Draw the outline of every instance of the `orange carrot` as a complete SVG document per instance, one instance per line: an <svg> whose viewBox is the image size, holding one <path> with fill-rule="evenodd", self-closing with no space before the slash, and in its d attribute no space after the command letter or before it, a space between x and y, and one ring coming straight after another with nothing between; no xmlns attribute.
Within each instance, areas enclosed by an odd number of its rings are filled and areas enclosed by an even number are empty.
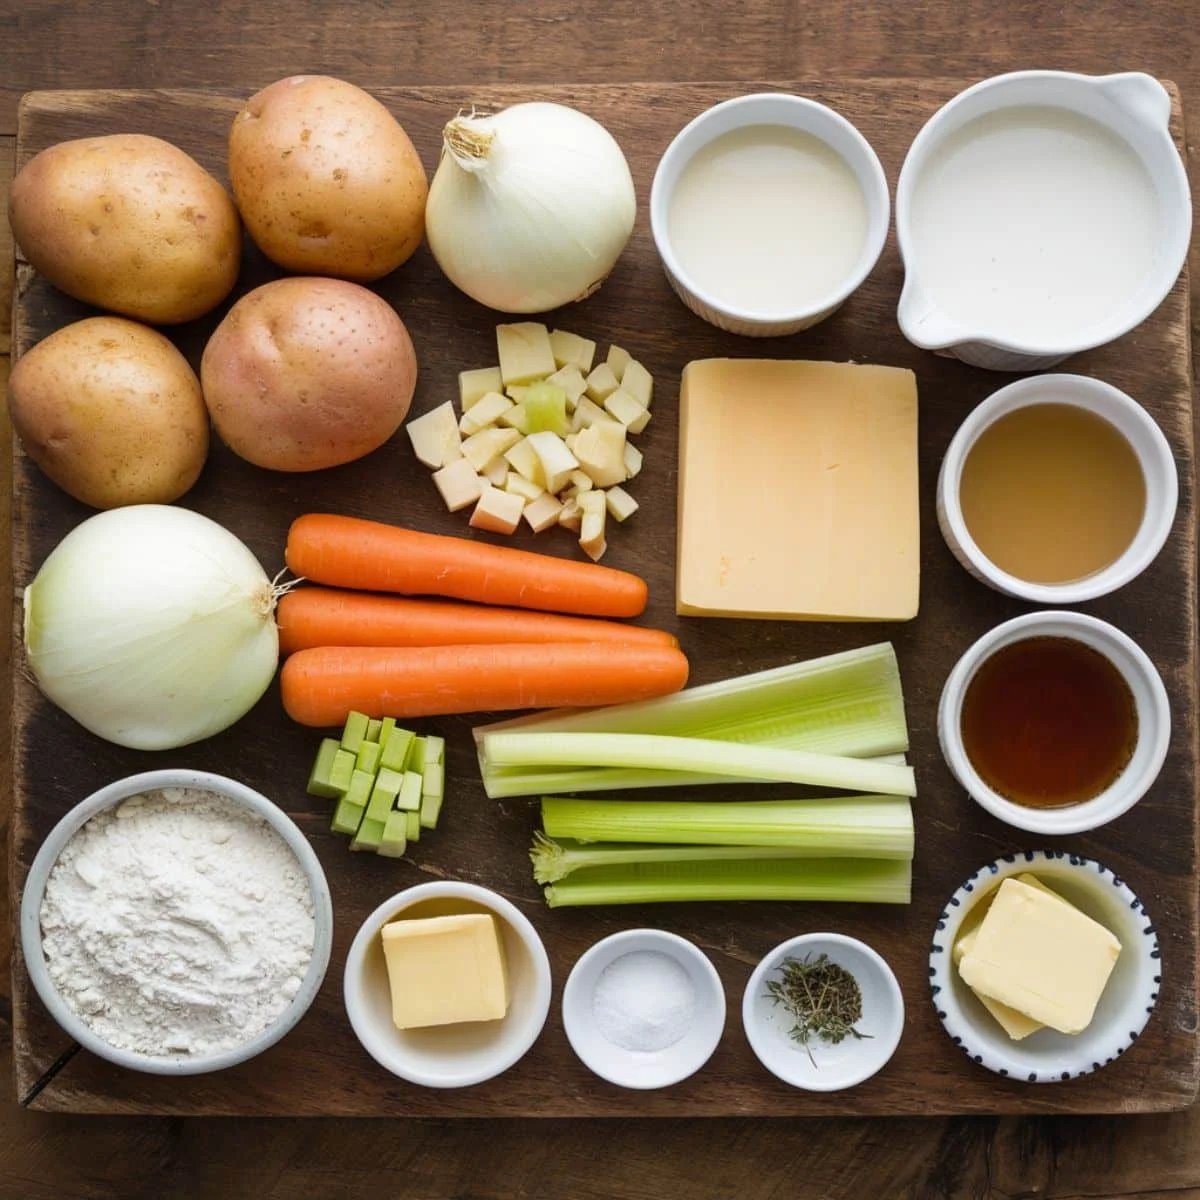
<svg viewBox="0 0 1200 1200"><path fill-rule="evenodd" d="M299 650L288 658L281 671L282 702L290 717L301 724L322 727L342 724L352 709L377 718L389 716L399 719L458 713L515 709L596 706L651 698L677 691L686 683L689 664L680 650L667 646L633 646L617 644L548 643L414 647L324 647Z"/></svg>
<svg viewBox="0 0 1200 1200"><path fill-rule="evenodd" d="M285 557L291 572L319 583L364 590L440 596L483 603L604 617L633 617L644 611L647 597L646 582L633 574L594 564L577 562L456 537L424 533L369 521L328 514L307 514L292 522Z"/></svg>
<svg viewBox="0 0 1200 1200"><path fill-rule="evenodd" d="M282 654L319 646L404 646L568 642L670 646L677 646L677 639L666 631L602 620L456 602L381 595L319 587L303 587L283 595L275 609Z"/></svg>

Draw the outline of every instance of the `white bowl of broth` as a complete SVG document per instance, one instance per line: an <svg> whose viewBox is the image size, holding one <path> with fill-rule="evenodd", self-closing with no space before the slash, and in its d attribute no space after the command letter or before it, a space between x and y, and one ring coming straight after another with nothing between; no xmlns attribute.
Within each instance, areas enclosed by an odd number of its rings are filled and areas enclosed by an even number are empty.
<svg viewBox="0 0 1200 1200"><path fill-rule="evenodd" d="M960 784L982 808L1013 827L1048 835L1066 835L1098 828L1128 811L1154 784L1167 755L1171 725L1169 700L1161 677L1148 656L1124 632L1094 617L1071 611L1040 611L1019 616L988 631L964 653L948 677L939 702L938 733L943 757Z"/></svg>
<svg viewBox="0 0 1200 1200"><path fill-rule="evenodd" d="M652 233L668 279L683 303L704 320L729 332L754 337L782 336L810 327L834 312L867 277L882 251L891 217L887 181L875 151L857 129L837 112L812 100L783 93L758 93L722 102L696 116L670 143L656 170L650 201Z"/></svg>
<svg viewBox="0 0 1200 1200"><path fill-rule="evenodd" d="M1153 561L1169 536L1176 513L1179 481L1171 449L1158 425L1136 401L1108 383L1079 375L1049 374L1019 380L990 395L962 423L944 457L937 487L937 515L943 536L952 553L973 576L1002 593L1044 605L1076 604L1110 593L1131 581Z"/></svg>

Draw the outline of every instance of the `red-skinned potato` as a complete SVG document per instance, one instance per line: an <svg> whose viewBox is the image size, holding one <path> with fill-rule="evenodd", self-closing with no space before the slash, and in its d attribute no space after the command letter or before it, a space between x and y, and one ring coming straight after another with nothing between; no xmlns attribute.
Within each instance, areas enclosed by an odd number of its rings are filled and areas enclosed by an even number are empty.
<svg viewBox="0 0 1200 1200"><path fill-rule="evenodd" d="M173 324L192 320L211 310L227 296L236 280L240 263L241 233L235 205L222 185L181 149L161 139L137 134L116 134L68 141L43 149L20 170L10 187L9 216L15 240L33 267L59 289L82 301L153 324Z"/></svg>
<svg viewBox="0 0 1200 1200"><path fill-rule="evenodd" d="M250 234L263 253L282 267L295 272L335 276L365 282L383 277L408 259L423 239L427 178L416 150L402 127L381 103L354 84L320 75L283 78L254 95L234 119L229 139L229 172L237 204Z"/></svg>
<svg viewBox="0 0 1200 1200"><path fill-rule="evenodd" d="M209 425L199 381L184 357L166 337L144 325L118 317L89 318L61 328L25 353L13 367L8 384L8 400L13 426L26 452L55 483L84 503L103 509L132 504L171 504L191 488L204 465L209 443Z"/></svg>
<svg viewBox="0 0 1200 1200"><path fill-rule="evenodd" d="M292 472L322 469L355 460L388 441L407 415L417 377L416 357L406 327L391 306L368 289L346 281L317 277L288 277L258 287L236 303L212 335L202 357L201 382L215 430L236 454L261 467Z"/></svg>

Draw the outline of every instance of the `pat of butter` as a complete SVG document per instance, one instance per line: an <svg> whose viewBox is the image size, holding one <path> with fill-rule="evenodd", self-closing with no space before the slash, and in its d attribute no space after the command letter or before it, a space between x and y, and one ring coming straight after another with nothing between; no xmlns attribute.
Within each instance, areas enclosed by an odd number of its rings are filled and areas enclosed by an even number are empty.
<svg viewBox="0 0 1200 1200"><path fill-rule="evenodd" d="M912 371L880 366L800 361L709 359L689 363L683 373L680 408L677 610L680 614L778 619L907 620L917 615L919 584L919 543L916 382Z"/></svg>
<svg viewBox="0 0 1200 1200"><path fill-rule="evenodd" d="M496 920L491 914L473 913L449 916L395 921L383 926L381 935L387 968L394 1023L399 1030L504 1018L508 1005L506 964Z"/></svg>
<svg viewBox="0 0 1200 1200"><path fill-rule="evenodd" d="M962 979L980 996L995 1000L1039 1023L1068 1034L1079 1033L1089 1025L1122 946L1111 932L1053 893L1011 877L1002 882L958 968Z"/></svg>

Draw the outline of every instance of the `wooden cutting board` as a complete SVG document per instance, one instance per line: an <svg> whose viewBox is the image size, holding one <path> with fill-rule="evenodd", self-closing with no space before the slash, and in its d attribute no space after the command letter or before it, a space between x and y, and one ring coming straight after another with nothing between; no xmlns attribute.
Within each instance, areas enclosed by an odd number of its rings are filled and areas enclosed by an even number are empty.
<svg viewBox="0 0 1200 1200"><path fill-rule="evenodd" d="M935 713L940 687L958 656L983 630L1026 609L976 583L953 560L936 531L933 492L939 461L957 426L974 405L1009 379L916 350L901 337L894 318L903 272L893 243L861 290L832 319L803 334L758 344L720 333L689 314L671 293L655 258L645 207L654 167L673 134L696 113L733 93L781 89L822 99L854 121L873 144L893 182L911 139L931 113L968 80L878 80L844 86L816 83L391 89L378 93L409 131L430 171L436 163L441 125L463 104L493 108L536 97L575 104L607 124L628 153L641 203L637 231L613 275L597 295L554 320L604 342L618 341L656 375L655 417L641 441L648 465L634 488L643 510L614 536L607 563L644 573L652 586L647 621L677 630L699 683L891 637L900 656L920 790L913 903L908 907L744 903L546 911L530 878L526 852L536 815L528 801L487 802L477 782L467 717L426 722L449 739L449 787L442 827L399 862L348 853L346 840L328 833L328 806L303 792L316 737L285 720L274 689L239 725L207 743L164 755L132 752L98 741L43 699L18 667L15 673L12 880L16 896L42 837L77 800L114 778L153 767L190 766L234 775L275 798L309 836L329 876L336 916L333 959L311 1013L280 1044L253 1062L214 1076L174 1080L120 1071L71 1045L34 996L18 953L13 970L18 1093L37 1108L100 1113L499 1116L890 1114L1146 1111L1184 1107L1196 1094L1195 525L1187 278L1144 325L1117 343L1071 360L1065 369L1104 378L1140 399L1160 422L1178 458L1182 498L1172 539L1148 572L1120 592L1083 607L1132 633L1157 662L1172 698L1175 729L1168 762L1156 786L1132 813L1094 834L1055 840L1024 835L987 817L954 783L936 750ZM679 620L673 615L676 407L680 369L692 358L718 355L851 359L911 367L918 375L921 401L922 610L915 622L895 626ZM1068 1083L1033 1087L997 1077L970 1062L946 1037L929 1002L927 955L936 916L961 879L1000 854L1048 844L1097 857L1130 882L1158 923L1164 981L1157 1011L1135 1048L1103 1072ZM554 971L555 1006L537 1047L507 1074L478 1088L441 1092L410 1087L381 1070L358 1045L343 1014L340 971L349 942L365 914L390 894L419 881L450 876L492 886L517 902L544 934ZM657 1094L626 1092L596 1079L574 1059L556 1008L569 967L591 943L615 930L658 925L693 939L709 953L728 989L727 1033L707 1067L685 1083ZM857 935L883 951L899 977L907 1003L906 1031L896 1056L880 1075L853 1091L822 1096L791 1090L761 1069L740 1031L740 997L755 962L786 936L823 928ZM302 511L329 510L465 535L465 519L446 514L402 435L363 461L315 475L287 476L258 471L217 446L188 503L242 536L271 573L280 566L287 524ZM151 133L170 139L223 178L227 129L242 97L226 92L98 91L34 93L22 106L18 162L61 139L115 132ZM495 316L454 291L424 250L379 287L408 323L421 363L414 413L453 397L457 370L492 362ZM89 513L47 482L18 449L14 469L14 577L19 589L63 535ZM15 319L18 352L87 311L21 268ZM219 314L170 332L194 363ZM278 274L250 248L238 292ZM571 541L554 533L538 548L571 555Z"/></svg>

